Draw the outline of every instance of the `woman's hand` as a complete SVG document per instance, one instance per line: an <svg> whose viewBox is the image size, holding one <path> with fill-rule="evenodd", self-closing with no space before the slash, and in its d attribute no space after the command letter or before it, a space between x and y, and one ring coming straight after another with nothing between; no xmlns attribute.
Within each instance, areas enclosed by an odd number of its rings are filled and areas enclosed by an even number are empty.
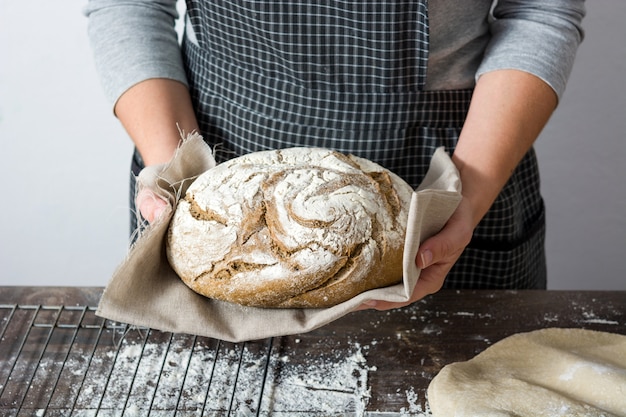
<svg viewBox="0 0 626 417"><path fill-rule="evenodd" d="M181 140L181 132L192 132L198 130L198 126L187 87L178 81L156 78L143 81L131 87L120 97L115 107L115 113L133 141L147 168L152 169L166 163L171 160ZM142 188L141 181L137 181L139 189L135 200L136 206L143 218L152 223L165 213L171 205L148 188Z"/></svg>
<svg viewBox="0 0 626 417"><path fill-rule="evenodd" d="M418 252L417 266L423 269L410 300L404 303L391 303L380 301L373 301L360 307L382 310L407 305L437 291L442 287L445 277L470 241L473 231L488 210L522 158L529 150L557 105L557 96L552 88L536 76L517 70L499 70L482 75L476 85L468 114L451 159L459 170L463 191L463 198L460 205L444 227L438 234L423 242Z"/></svg>
<svg viewBox="0 0 626 417"><path fill-rule="evenodd" d="M156 194L151 190L147 188L143 188L138 191L135 202L137 207L143 218L152 223L160 218L170 207L168 202Z"/></svg>
<svg viewBox="0 0 626 417"><path fill-rule="evenodd" d="M371 301L362 305L359 309L373 308L379 310L385 310L402 307L408 305L440 290L448 273L456 262L471 239L474 227L473 211L467 199L462 199L461 203L440 232L426 240L420 246L415 262L418 268L422 270L412 295L408 301L401 303L395 303L384 301Z"/></svg>

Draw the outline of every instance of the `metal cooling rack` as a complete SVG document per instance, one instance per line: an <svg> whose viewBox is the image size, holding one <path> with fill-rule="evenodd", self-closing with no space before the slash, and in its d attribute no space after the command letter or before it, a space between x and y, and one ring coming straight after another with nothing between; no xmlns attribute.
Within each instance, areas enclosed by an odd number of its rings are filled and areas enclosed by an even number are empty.
<svg viewBox="0 0 626 417"><path fill-rule="evenodd" d="M134 328L97 317L93 307L0 305L0 413L4 416L122 416L155 415L189 416L194 415L261 415L264 389L270 364L273 339L258 343L232 344L212 339ZM244 367L248 374L242 378Z"/></svg>
<svg viewBox="0 0 626 417"><path fill-rule="evenodd" d="M289 377L289 365L281 345L281 338L242 343L232 343L198 336L161 332L153 329L137 328L103 319L95 315L95 308L83 306L0 305L0 415L10 417L33 416L129 417L142 416L288 416L390 415L365 413L362 395L356 388L325 385L323 381L312 382L305 368L293 368L302 375ZM287 396L278 389L282 384L292 387L302 383L301 391L289 391ZM358 363L351 373L363 372Z"/></svg>

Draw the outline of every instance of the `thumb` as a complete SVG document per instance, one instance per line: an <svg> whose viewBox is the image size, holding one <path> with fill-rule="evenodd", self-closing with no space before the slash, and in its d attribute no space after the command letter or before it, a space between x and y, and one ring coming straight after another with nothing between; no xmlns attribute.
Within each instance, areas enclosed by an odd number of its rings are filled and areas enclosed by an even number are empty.
<svg viewBox="0 0 626 417"><path fill-rule="evenodd" d="M453 258L455 250L453 249L451 241L447 239L445 234L440 233L424 241L420 247L416 259L417 268L423 269L446 260L446 259Z"/></svg>
<svg viewBox="0 0 626 417"><path fill-rule="evenodd" d="M415 260L418 267L423 269L435 264L450 264L456 262L472 238L474 227L472 221L472 217L467 205L462 202L441 230L437 233L424 241L420 246Z"/></svg>
<svg viewBox="0 0 626 417"><path fill-rule="evenodd" d="M138 193L136 199L136 204L142 216L150 223L151 223L160 218L169 207L169 203L149 189L143 188Z"/></svg>
<svg viewBox="0 0 626 417"><path fill-rule="evenodd" d="M433 265L440 264L453 264L460 256L471 239L471 232L460 232L457 228L447 225L437 234L427 239L421 244L416 257L416 264L420 269L424 269Z"/></svg>

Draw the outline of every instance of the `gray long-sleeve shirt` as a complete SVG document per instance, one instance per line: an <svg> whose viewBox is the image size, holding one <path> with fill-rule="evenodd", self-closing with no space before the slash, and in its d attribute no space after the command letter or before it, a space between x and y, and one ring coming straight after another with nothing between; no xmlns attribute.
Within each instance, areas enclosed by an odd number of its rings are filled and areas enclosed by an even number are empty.
<svg viewBox="0 0 626 417"><path fill-rule="evenodd" d="M481 74L500 69L518 69L535 75L551 86L559 97L563 94L579 45L583 38L581 23L585 13L584 0L476 0L461 2L450 0L429 0L430 48L426 90L471 88ZM167 78L186 83L175 23L178 16L176 0L90 0L85 10L89 20L89 35L98 71L107 97L112 104L129 88L144 80L152 78ZM193 42L193 31L189 26L184 34Z"/></svg>

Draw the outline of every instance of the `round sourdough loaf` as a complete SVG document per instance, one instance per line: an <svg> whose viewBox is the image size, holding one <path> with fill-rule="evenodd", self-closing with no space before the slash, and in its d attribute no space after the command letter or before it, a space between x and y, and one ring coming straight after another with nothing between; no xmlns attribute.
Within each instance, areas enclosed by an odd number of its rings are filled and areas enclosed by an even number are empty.
<svg viewBox="0 0 626 417"><path fill-rule="evenodd" d="M251 153L220 164L201 175L192 183L178 205L169 226L166 248L169 263L188 287L203 296L249 306L285 308L319 308L332 306L347 300L364 291L397 283L402 280L402 255L412 188L395 174L368 160L320 148L291 148L280 150Z"/></svg>

